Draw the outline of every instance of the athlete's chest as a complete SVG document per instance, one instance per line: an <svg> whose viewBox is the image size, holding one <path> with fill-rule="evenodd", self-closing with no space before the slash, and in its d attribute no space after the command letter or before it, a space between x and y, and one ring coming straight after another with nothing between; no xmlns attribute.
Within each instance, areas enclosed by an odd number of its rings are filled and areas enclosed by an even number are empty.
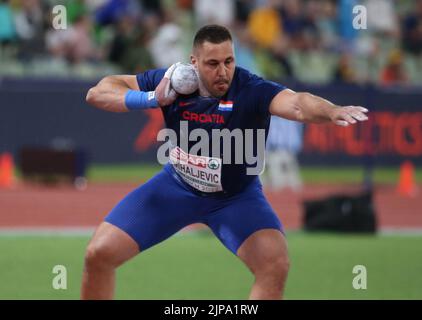
<svg viewBox="0 0 422 320"><path fill-rule="evenodd" d="M184 96L178 98L165 112L166 121L168 126L173 128L180 126L180 122L185 121L188 123L190 129L201 128L208 130L238 127L242 127L242 114L245 110L242 102L234 97L232 98L224 98L220 99L214 98L195 96Z"/></svg>

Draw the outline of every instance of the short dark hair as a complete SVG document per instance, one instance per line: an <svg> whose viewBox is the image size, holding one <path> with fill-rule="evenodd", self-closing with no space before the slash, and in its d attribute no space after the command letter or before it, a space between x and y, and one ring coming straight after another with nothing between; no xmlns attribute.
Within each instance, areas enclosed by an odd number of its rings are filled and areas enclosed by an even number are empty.
<svg viewBox="0 0 422 320"><path fill-rule="evenodd" d="M229 31L226 27L219 25L211 24L213 25L208 25L204 26L198 30L194 38L193 45L194 48L199 46L206 42L210 42L214 44L219 44L226 41L232 41L231 35Z"/></svg>

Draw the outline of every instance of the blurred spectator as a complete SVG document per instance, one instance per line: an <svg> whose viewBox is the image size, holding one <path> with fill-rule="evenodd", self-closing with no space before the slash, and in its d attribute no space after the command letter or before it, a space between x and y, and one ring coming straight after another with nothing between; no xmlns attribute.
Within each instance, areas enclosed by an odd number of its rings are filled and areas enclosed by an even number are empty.
<svg viewBox="0 0 422 320"><path fill-rule="evenodd" d="M21 0L21 9L15 13L15 22L16 30L19 40L19 57L24 60L32 58L32 56L43 53L45 49L44 42L44 26L45 28L43 9L40 0Z"/></svg>
<svg viewBox="0 0 422 320"><path fill-rule="evenodd" d="M367 9L368 26L368 30L375 33L392 37L397 37L399 32L398 19L395 8L394 0L366 0L364 5Z"/></svg>
<svg viewBox="0 0 422 320"><path fill-rule="evenodd" d="M52 30L48 32L46 41L49 52L55 57L64 59L73 64L81 62L93 62L98 60L101 56L101 52L95 45L93 41L92 32L93 32L91 19L87 16L82 15L75 19L75 23L66 30Z"/></svg>
<svg viewBox="0 0 422 320"><path fill-rule="evenodd" d="M142 28L145 33L150 37L152 38L157 32L157 31L162 23L164 15L164 12L162 12L158 13L144 14L141 19L141 24L138 28Z"/></svg>
<svg viewBox="0 0 422 320"><path fill-rule="evenodd" d="M321 47L330 51L337 51L338 47L339 40L338 29L337 9L333 1L329 0L321 0L320 5L320 9L318 12L318 18L315 22L315 24L321 39Z"/></svg>
<svg viewBox="0 0 422 320"><path fill-rule="evenodd" d="M235 12L234 13L235 8L233 0L194 0L194 11L198 26L202 26L206 24L219 24L223 25L230 28L234 20Z"/></svg>
<svg viewBox="0 0 422 320"><path fill-rule="evenodd" d="M351 64L351 55L347 53L342 53L340 57L336 67L334 71L333 80L334 82L338 83L342 83L349 84L356 83L357 78L354 69Z"/></svg>
<svg viewBox="0 0 422 320"><path fill-rule="evenodd" d="M247 23L248 19L248 18L254 7L254 0L235 0L235 20L242 23Z"/></svg>
<svg viewBox="0 0 422 320"><path fill-rule="evenodd" d="M138 34L135 40L130 49L124 57L124 61L122 65L123 69L131 73L140 73L145 71L149 69L155 68L154 61L147 47L148 37L147 33L143 32Z"/></svg>
<svg viewBox="0 0 422 320"><path fill-rule="evenodd" d="M117 24L122 17L127 16L139 17L141 10L140 3L136 0L107 0L102 6L98 7L95 13L95 21L98 25L103 26L116 23Z"/></svg>
<svg viewBox="0 0 422 320"><path fill-rule="evenodd" d="M302 188L302 183L299 166L297 159L297 154L302 150L302 138L303 124L298 122L284 119L276 116L272 116L268 136L266 147L266 169L264 173L261 177L264 185L275 191L285 188L290 188L294 191L298 191Z"/></svg>
<svg viewBox="0 0 422 320"><path fill-rule="evenodd" d="M145 12L147 14L151 14L162 15L163 11L162 0L140 0L141 2L142 8ZM184 1L186 2L190 2L193 0L187 0L189 1Z"/></svg>
<svg viewBox="0 0 422 320"><path fill-rule="evenodd" d="M305 3L305 12L304 19L305 23L303 31L303 36L307 44L307 48L312 49L317 49L321 47L320 33L317 27L317 23L321 16L323 6L322 5L323 3L319 0L307 0Z"/></svg>
<svg viewBox="0 0 422 320"><path fill-rule="evenodd" d="M109 53L109 61L110 61L120 66L122 70L127 73L138 73L154 67L152 58L147 48L147 41L149 40L147 35L145 26L141 24L137 26L136 20L130 17L121 18L117 27L117 31L112 42Z"/></svg>
<svg viewBox="0 0 422 320"><path fill-rule="evenodd" d="M383 52L387 52L396 47L399 46L400 29L396 12L395 4L393 0L367 0L363 3L367 9L367 30L360 30L359 36L356 43L355 55L362 55L369 59L378 58Z"/></svg>
<svg viewBox="0 0 422 320"><path fill-rule="evenodd" d="M315 23L315 17L313 11L313 7L319 4L313 1L304 2L301 0L285 0L280 10L283 32L291 39L289 44L290 48L301 50L307 50L315 47L318 42L317 39L318 35Z"/></svg>
<svg viewBox="0 0 422 320"><path fill-rule="evenodd" d="M193 0L177 0L177 5L180 9L185 10L189 10L189 11L193 9L194 3L193 5ZM152 1L154 0L150 0Z"/></svg>
<svg viewBox="0 0 422 320"><path fill-rule="evenodd" d="M281 36L282 31L280 17L278 11L276 10L277 6L277 1L269 1L266 6L255 8L251 13L248 20L248 26L249 32L253 40L260 46L265 48L269 48L276 39Z"/></svg>
<svg viewBox="0 0 422 320"><path fill-rule="evenodd" d="M382 69L381 73L380 80L381 85L389 86L394 85L405 85L408 81L408 77L404 69L403 62L403 57L402 52L396 49L391 52L388 60L386 66Z"/></svg>
<svg viewBox="0 0 422 320"><path fill-rule="evenodd" d="M89 12L94 12L99 8L103 6L109 0L83 0L86 7Z"/></svg>
<svg viewBox="0 0 422 320"><path fill-rule="evenodd" d="M83 15L87 15L87 8L85 2L85 0L67 0L66 5L67 17L68 23L73 24L77 18Z"/></svg>
<svg viewBox="0 0 422 320"><path fill-rule="evenodd" d="M410 73L408 84L422 84L422 79L417 71L421 60L413 55L422 55L422 0L182 0L0 0L0 43L6 50L1 50L2 64L11 66L6 73L23 74L35 72L53 57L74 63L70 66L58 61L63 68L51 69L52 73L65 74L64 70L70 70L82 75L109 72L109 68L117 67L126 72L153 67L166 67L176 61L186 61L191 49L191 39L199 26L208 23L224 24L232 29L238 64L274 81L289 79L294 81L326 83L334 79L341 82L363 82L380 83L382 78L390 79L392 74L404 74L402 65L408 66ZM51 9L45 5L63 4L67 7L68 30L53 30L51 23ZM352 25L356 15L352 9L359 4L366 6L368 15L368 30L355 30ZM401 46L404 51L400 67L394 63L384 66L382 61L390 50ZM93 62L96 66L77 67L79 61L85 63ZM31 68L24 63L31 59ZM338 61L333 74L333 66Z"/></svg>
<svg viewBox="0 0 422 320"><path fill-rule="evenodd" d="M186 57L184 48L182 44L182 40L183 34L181 27L171 22L161 25L156 35L152 40L149 47L154 63L157 68L167 68L174 63L179 61L182 62L186 61L187 57Z"/></svg>
<svg viewBox="0 0 422 320"><path fill-rule="evenodd" d="M8 2L10 2L7 0L0 0L0 45L3 44L9 43L15 40L16 36L16 33L13 19L13 15L12 11Z"/></svg>
<svg viewBox="0 0 422 320"><path fill-rule="evenodd" d="M279 65L282 73L279 73L276 77L280 79L284 79L293 78L294 76L293 68L287 56L288 52L288 40L282 37L278 37L274 42L271 48L272 57L275 61L275 63Z"/></svg>
<svg viewBox="0 0 422 320"><path fill-rule="evenodd" d="M358 30L354 28L353 21L355 17L353 13L353 8L358 5L357 0L339 0L338 7L338 15L340 23L339 28L340 32L340 36L342 40L341 46L347 50L354 50L354 42L358 35Z"/></svg>
<svg viewBox="0 0 422 320"><path fill-rule="evenodd" d="M236 57L236 64L239 66L247 69L251 72L257 74L262 74L257 64L255 55L253 51L253 42L250 36L245 24L239 21L235 28L233 29L235 53Z"/></svg>
<svg viewBox="0 0 422 320"><path fill-rule="evenodd" d="M414 4L414 10L404 18L403 27L403 49L410 53L419 55L422 51L422 0L416 0Z"/></svg>
<svg viewBox="0 0 422 320"><path fill-rule="evenodd" d="M68 29L70 34L68 45L69 51L68 59L74 63L86 61L94 61L98 60L101 56L101 52L96 46L93 40L92 33L93 35L93 25L90 16L81 16L76 19L74 25Z"/></svg>
<svg viewBox="0 0 422 320"><path fill-rule="evenodd" d="M116 25L116 31L112 40L110 48L109 57L109 61L121 65L124 63L124 58L126 54L131 48L131 46L135 39L137 30L135 30L136 27L135 20L129 16L122 16Z"/></svg>

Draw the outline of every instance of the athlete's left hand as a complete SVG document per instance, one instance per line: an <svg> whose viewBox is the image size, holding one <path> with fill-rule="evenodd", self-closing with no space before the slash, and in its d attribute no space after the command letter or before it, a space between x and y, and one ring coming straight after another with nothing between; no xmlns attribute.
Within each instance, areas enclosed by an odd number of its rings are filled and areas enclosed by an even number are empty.
<svg viewBox="0 0 422 320"><path fill-rule="evenodd" d="M345 106L343 107L336 107L332 109L329 115L330 119L336 124L340 126L347 126L351 124L355 124L359 121L364 121L369 120L365 113L369 112L367 109L359 106Z"/></svg>

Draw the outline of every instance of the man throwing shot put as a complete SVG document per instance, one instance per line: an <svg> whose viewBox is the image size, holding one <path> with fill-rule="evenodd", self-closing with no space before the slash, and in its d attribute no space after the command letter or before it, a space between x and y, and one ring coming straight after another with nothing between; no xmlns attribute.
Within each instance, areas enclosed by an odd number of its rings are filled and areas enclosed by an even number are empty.
<svg viewBox="0 0 422 320"><path fill-rule="evenodd" d="M228 132L253 130L267 133L272 115L298 121L311 123L333 122L344 127L367 119L365 108L352 106L339 107L324 99L308 93L295 92L279 84L265 80L235 65L235 57L231 35L226 28L216 25L208 25L200 29L195 36L190 60L198 76L199 84L198 90L188 95L177 94L172 88L170 79L177 63L166 70L150 70L138 75L120 75L106 77L87 92L87 102L99 108L113 112L125 112L149 108L159 108L164 116L166 127L177 133L177 139L173 139L170 160L158 174L126 196L109 214L97 229L86 250L81 292L81 299L113 299L116 268L143 251L163 241L191 223L203 223L210 227L217 238L250 269L255 279L250 292L250 299L281 299L289 268L287 247L282 224L264 196L257 170L251 174L251 165L245 161L234 161L239 143L228 140L213 141L212 131L217 129ZM191 131L199 128L209 134L209 152L194 152L190 150L193 142L185 141ZM253 139L252 145L243 145L243 152L254 150L255 154L260 150L259 139ZM237 149L229 152L230 160L225 159L227 148ZM182 127L187 128L188 132L183 133ZM212 150L221 150L218 154Z"/></svg>

